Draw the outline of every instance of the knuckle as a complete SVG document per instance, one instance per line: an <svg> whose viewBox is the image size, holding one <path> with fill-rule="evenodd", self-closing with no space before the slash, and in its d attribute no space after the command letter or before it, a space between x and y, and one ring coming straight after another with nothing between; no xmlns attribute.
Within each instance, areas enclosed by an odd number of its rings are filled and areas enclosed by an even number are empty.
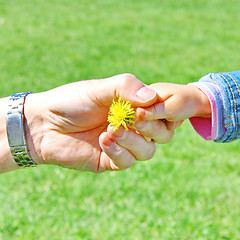
<svg viewBox="0 0 240 240"><path fill-rule="evenodd" d="M132 81L137 79L133 74L127 73L123 73L125 74L121 74L121 79L122 85L127 87L127 85L128 87L131 81L132 83Z"/></svg>

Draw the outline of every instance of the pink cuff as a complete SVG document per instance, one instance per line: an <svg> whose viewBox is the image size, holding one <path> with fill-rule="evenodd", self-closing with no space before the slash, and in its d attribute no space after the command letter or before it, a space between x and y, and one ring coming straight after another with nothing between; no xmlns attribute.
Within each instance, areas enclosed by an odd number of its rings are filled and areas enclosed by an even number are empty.
<svg viewBox="0 0 240 240"><path fill-rule="evenodd" d="M193 85L198 88L207 95L211 105L212 114L212 118L208 118L194 117L189 119L192 125L196 132L206 140L214 140L218 137L219 137L221 129L220 130L218 126L221 124L222 116L221 108L219 106L218 94L215 93L219 91L217 85L210 83L194 82L196 83L192 83L189 85Z"/></svg>

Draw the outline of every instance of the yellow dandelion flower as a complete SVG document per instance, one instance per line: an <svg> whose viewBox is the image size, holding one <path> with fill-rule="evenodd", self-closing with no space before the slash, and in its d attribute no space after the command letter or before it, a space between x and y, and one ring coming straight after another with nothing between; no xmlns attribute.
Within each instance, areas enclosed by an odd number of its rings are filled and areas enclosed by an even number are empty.
<svg viewBox="0 0 240 240"><path fill-rule="evenodd" d="M125 101L120 97L117 102L113 100L112 106L111 104L109 111L108 120L108 122L111 124L109 125L114 127L113 131L117 130L122 124L124 126L127 131L128 129L127 124L130 125L134 124L135 112L130 103L128 102L130 101Z"/></svg>

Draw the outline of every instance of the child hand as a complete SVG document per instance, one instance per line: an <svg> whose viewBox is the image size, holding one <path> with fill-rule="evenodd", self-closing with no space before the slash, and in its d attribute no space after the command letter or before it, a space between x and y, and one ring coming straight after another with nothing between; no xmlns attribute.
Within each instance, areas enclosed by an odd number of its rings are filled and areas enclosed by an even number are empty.
<svg viewBox="0 0 240 240"><path fill-rule="evenodd" d="M198 117L211 118L211 107L208 99L206 95L200 90L196 87L191 85L183 85L168 83L157 83L149 86L158 93L158 102L150 107L144 108L138 108L136 112L138 118L144 121L154 121L154 124L162 128L167 135L173 135L172 131L176 128L181 125L182 121L188 118L194 117ZM157 141L158 143L165 139L165 135L159 134ZM143 134L147 136L150 135L149 131ZM160 119L164 121L159 122Z"/></svg>

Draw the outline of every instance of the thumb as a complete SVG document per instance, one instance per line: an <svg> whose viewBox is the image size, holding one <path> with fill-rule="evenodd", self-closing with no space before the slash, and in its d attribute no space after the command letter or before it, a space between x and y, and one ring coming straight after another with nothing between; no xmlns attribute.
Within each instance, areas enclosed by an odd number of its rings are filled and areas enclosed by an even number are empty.
<svg viewBox="0 0 240 240"><path fill-rule="evenodd" d="M112 77L101 80L98 84L95 95L102 104L106 105L110 105L112 102L112 100L121 97L125 100L130 102L134 106L145 107L149 106L153 104L157 101L157 95L155 91L136 78L133 74L121 74Z"/></svg>

